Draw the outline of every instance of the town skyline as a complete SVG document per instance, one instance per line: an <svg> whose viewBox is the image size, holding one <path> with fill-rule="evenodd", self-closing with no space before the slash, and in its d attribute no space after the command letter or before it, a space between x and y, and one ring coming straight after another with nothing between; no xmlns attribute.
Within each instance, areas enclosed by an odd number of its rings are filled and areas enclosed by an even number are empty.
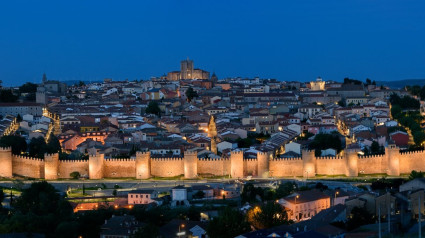
<svg viewBox="0 0 425 238"><path fill-rule="evenodd" d="M319 76L333 81L347 77L363 80L367 78L378 81L387 81L424 78L425 50L423 43L425 39L425 21L422 11L425 7L422 1L399 2L395 1L360 1L343 3L334 1L315 3L311 1L302 4L279 2L257 3L249 0L243 4L218 2L217 4L187 1L176 3L167 0L166 4L129 2L125 4L103 3L96 2L73 4L51 2L35 3L26 3L23 7L14 2L3 3L0 20L10 24L3 24L0 41L0 79L6 85L37 81L45 71L52 79L63 81L68 80L100 80L104 78L123 79L148 79L152 76L159 76L176 67L176 62L189 57L195 60L199 66L217 74L221 78L237 76L271 78L288 81L309 81Z"/></svg>

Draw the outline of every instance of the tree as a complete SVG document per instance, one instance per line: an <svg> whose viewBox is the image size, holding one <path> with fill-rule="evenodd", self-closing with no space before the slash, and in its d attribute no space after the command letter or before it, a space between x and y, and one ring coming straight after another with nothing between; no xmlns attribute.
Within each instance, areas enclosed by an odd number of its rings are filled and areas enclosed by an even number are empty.
<svg viewBox="0 0 425 238"><path fill-rule="evenodd" d="M370 150L371 154L380 154L380 146L378 142L374 141L373 141L370 148L371 152Z"/></svg>
<svg viewBox="0 0 425 238"><path fill-rule="evenodd" d="M0 210L2 207L2 203L5 197L5 195L2 189L0 189Z"/></svg>
<svg viewBox="0 0 425 238"><path fill-rule="evenodd" d="M25 152L27 148L27 144L24 138L19 136L13 135L7 135L9 136L4 136L0 138L0 147L11 147L12 149L12 153L15 154L21 154L21 152Z"/></svg>
<svg viewBox="0 0 425 238"><path fill-rule="evenodd" d="M423 178L425 174L425 173L420 171L418 173L416 170L412 170L410 174L409 175L408 179L411 180L413 180L419 178Z"/></svg>
<svg viewBox="0 0 425 238"><path fill-rule="evenodd" d="M46 149L47 153L56 153L61 152L61 145L57 137L51 133L49 140L46 146L48 147Z"/></svg>
<svg viewBox="0 0 425 238"><path fill-rule="evenodd" d="M18 97L19 96L14 95L12 91L13 90L7 89L3 89L1 90L0 91L0 102L6 103L10 102L12 103L17 101Z"/></svg>
<svg viewBox="0 0 425 238"><path fill-rule="evenodd" d="M160 110L158 103L155 101L150 101L145 111L148 114L154 114L158 116L160 116L161 111Z"/></svg>
<svg viewBox="0 0 425 238"><path fill-rule="evenodd" d="M39 215L43 215L55 212L57 208L60 199L58 194L56 193L56 189L45 181L31 184L29 188L23 190L22 194L16 201L15 208L21 212L21 213L26 214L30 212Z"/></svg>
<svg viewBox="0 0 425 238"><path fill-rule="evenodd" d="M115 188L112 193L112 195L116 197L118 192L117 191Z"/></svg>
<svg viewBox="0 0 425 238"><path fill-rule="evenodd" d="M154 224L150 223L142 227L135 233L133 237L136 238L156 238L160 237L159 229Z"/></svg>
<svg viewBox="0 0 425 238"><path fill-rule="evenodd" d="M17 122L22 122L23 119L21 115L19 113L16 117Z"/></svg>
<svg viewBox="0 0 425 238"><path fill-rule="evenodd" d="M366 208L362 207L354 207L352 210L348 220L346 224L348 230L350 231L355 229L363 225L370 224L375 222L375 217L371 214L370 214Z"/></svg>
<svg viewBox="0 0 425 238"><path fill-rule="evenodd" d="M190 87L186 90L186 94L185 92L188 102L191 102L193 98L194 98L198 97L198 93L195 91L194 91L192 87Z"/></svg>
<svg viewBox="0 0 425 238"><path fill-rule="evenodd" d="M335 149L339 153L342 149L342 143L341 141L338 133L335 133L329 134L320 133L315 136L313 141L310 143L309 148L311 149L315 149L315 153L317 157L321 155L321 150L327 149L330 148Z"/></svg>
<svg viewBox="0 0 425 238"><path fill-rule="evenodd" d="M248 202L257 202L262 200L264 195L263 189L260 187L256 187L251 183L246 183L248 184L244 185L243 190L241 194L241 199L243 203Z"/></svg>
<svg viewBox="0 0 425 238"><path fill-rule="evenodd" d="M219 216L209 222L207 229L207 232L210 238L232 238L244 233L249 232L250 228L249 223L245 219L243 215L236 210L234 210L230 207L226 207L223 211L221 211Z"/></svg>
<svg viewBox="0 0 425 238"><path fill-rule="evenodd" d="M72 172L70 173L70 177L73 179L79 179L81 176L79 172L77 171Z"/></svg>
<svg viewBox="0 0 425 238"><path fill-rule="evenodd" d="M44 158L44 155L47 151L47 145L43 137L39 137L35 138L32 138L29 144L29 155L33 157Z"/></svg>
<svg viewBox="0 0 425 238"><path fill-rule="evenodd" d="M292 182L287 182L280 184L278 188L276 190L276 199L279 199L287 196L293 192L296 191L297 187L296 183Z"/></svg>
<svg viewBox="0 0 425 238"><path fill-rule="evenodd" d="M247 212L247 219L249 223L253 226L258 229L264 229L283 224L287 223L288 221L287 213L279 203L271 202L266 203L260 206L256 206Z"/></svg>
<svg viewBox="0 0 425 238"><path fill-rule="evenodd" d="M19 87L19 92L22 93L33 93L37 92L37 89L38 85L30 82L28 82L24 84Z"/></svg>
<svg viewBox="0 0 425 238"><path fill-rule="evenodd" d="M200 190L201 191L196 192L193 196L193 198L197 199L201 199L205 197L205 193L204 192Z"/></svg>
<svg viewBox="0 0 425 238"><path fill-rule="evenodd" d="M85 82L80 80L78 84L79 87L85 86Z"/></svg>
<svg viewBox="0 0 425 238"><path fill-rule="evenodd" d="M425 132L421 130L416 130L418 131L412 131L412 135L415 143L416 145L421 146L425 140Z"/></svg>

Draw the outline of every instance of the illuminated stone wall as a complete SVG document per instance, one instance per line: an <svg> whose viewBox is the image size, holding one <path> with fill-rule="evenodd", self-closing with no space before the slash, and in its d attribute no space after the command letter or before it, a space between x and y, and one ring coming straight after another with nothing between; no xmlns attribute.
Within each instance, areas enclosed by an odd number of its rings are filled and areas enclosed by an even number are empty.
<svg viewBox="0 0 425 238"><path fill-rule="evenodd" d="M127 178L147 179L153 176L158 177L173 177L183 175L187 178L192 178L214 176L230 176L234 178L240 178L248 176L263 177L313 177L317 175L342 175L354 177L364 174L385 174L393 176L410 173L412 170L425 171L425 151L407 152L401 152L393 144L386 148L384 155L358 156L358 150L345 150L340 157L314 157L314 151L303 150L300 158L272 158L270 154L259 152L256 158L245 159L242 151L235 151L231 152L230 158L213 159L209 158L197 158L197 152L185 152L184 158L152 158L149 152L137 152L135 158L117 159L105 159L103 154L90 155L88 160L59 160L59 154L45 154L45 160L12 154L11 148L0 148L0 177L22 176L26 177L51 179L70 178L70 173L77 171L83 176L93 179L112 178Z"/></svg>

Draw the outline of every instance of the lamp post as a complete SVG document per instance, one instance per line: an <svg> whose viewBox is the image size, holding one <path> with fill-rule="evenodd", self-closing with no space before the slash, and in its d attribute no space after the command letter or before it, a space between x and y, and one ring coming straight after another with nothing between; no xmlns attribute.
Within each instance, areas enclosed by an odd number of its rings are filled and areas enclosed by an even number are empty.
<svg viewBox="0 0 425 238"><path fill-rule="evenodd" d="M296 195L295 198L295 202L294 211L296 211L297 210L296 205L297 200L299 197L299 195ZM297 219L297 214L295 215L296 217ZM299 219L298 218L298 220L299 220Z"/></svg>
<svg viewBox="0 0 425 238"><path fill-rule="evenodd" d="M336 198L339 193L339 191L336 191L335 193L334 200L334 205L333 203L334 207L336 203Z"/></svg>

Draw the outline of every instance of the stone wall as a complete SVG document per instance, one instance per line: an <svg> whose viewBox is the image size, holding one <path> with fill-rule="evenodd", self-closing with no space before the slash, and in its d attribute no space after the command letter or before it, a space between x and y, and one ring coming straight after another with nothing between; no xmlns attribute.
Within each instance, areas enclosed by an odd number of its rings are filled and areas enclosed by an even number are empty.
<svg viewBox="0 0 425 238"><path fill-rule="evenodd" d="M199 175L225 176L229 175L234 178L241 178L246 176L267 177L295 177L300 176L307 177L313 177L317 175L343 175L356 177L360 174L387 174L393 176L410 173L412 170L425 171L425 151L407 152L401 152L393 144L386 148L384 155L358 156L358 150L345 150L342 157L314 157L314 151L302 151L302 157L296 158L271 158L270 154L259 152L255 159L244 159L242 151L235 151L231 152L230 158L210 159L197 159L197 152L185 152L184 158L152 158L149 152L136 152L136 158L120 159L105 159L103 154L90 155L88 160L59 160L59 154L46 154L44 159L33 158L22 156L12 155L11 148L0 148L0 177L11 177L15 175L36 178L54 179L70 177L70 173L77 171L82 175L94 179L126 177L142 179L147 179L152 176L163 177L171 177L183 175L187 178L195 178Z"/></svg>
<svg viewBox="0 0 425 238"><path fill-rule="evenodd" d="M151 158L151 175L157 177L172 177L182 175L184 174L184 165L183 158Z"/></svg>
<svg viewBox="0 0 425 238"><path fill-rule="evenodd" d="M197 162L198 168L198 174L202 175L206 175L223 176L227 175L231 172L228 166L225 166L229 164L229 159L221 158L220 159L202 158L203 159L198 159L198 164Z"/></svg>
<svg viewBox="0 0 425 238"><path fill-rule="evenodd" d="M303 168L303 161L301 157L297 158L280 158L282 159L276 158L271 160L269 164L269 175L272 177L292 177L303 176L304 171Z"/></svg>
<svg viewBox="0 0 425 238"><path fill-rule="evenodd" d="M259 160L250 158L251 159L244 159L243 162L243 166L244 176L257 176L258 174L258 161Z"/></svg>
<svg viewBox="0 0 425 238"><path fill-rule="evenodd" d="M5 148L1 148L0 146L0 177L5 177L9 178L13 177L12 162L12 154L11 147Z"/></svg>
<svg viewBox="0 0 425 238"><path fill-rule="evenodd" d="M344 157L337 156L335 157L317 157L316 160L316 174L319 175L345 175L346 173L346 162Z"/></svg>
<svg viewBox="0 0 425 238"><path fill-rule="evenodd" d="M44 178L44 160L37 158L25 157L27 156L12 155L12 170L14 175L25 176L23 177L40 178Z"/></svg>
<svg viewBox="0 0 425 238"><path fill-rule="evenodd" d="M104 164L104 172L103 176L106 178L132 178L136 177L136 160L134 159L129 158L127 159L105 159Z"/></svg>
<svg viewBox="0 0 425 238"><path fill-rule="evenodd" d="M88 177L89 175L89 161L87 160L59 160L59 167L58 171L60 179L61 178L71 178L70 174L73 172L79 172L81 177Z"/></svg>

